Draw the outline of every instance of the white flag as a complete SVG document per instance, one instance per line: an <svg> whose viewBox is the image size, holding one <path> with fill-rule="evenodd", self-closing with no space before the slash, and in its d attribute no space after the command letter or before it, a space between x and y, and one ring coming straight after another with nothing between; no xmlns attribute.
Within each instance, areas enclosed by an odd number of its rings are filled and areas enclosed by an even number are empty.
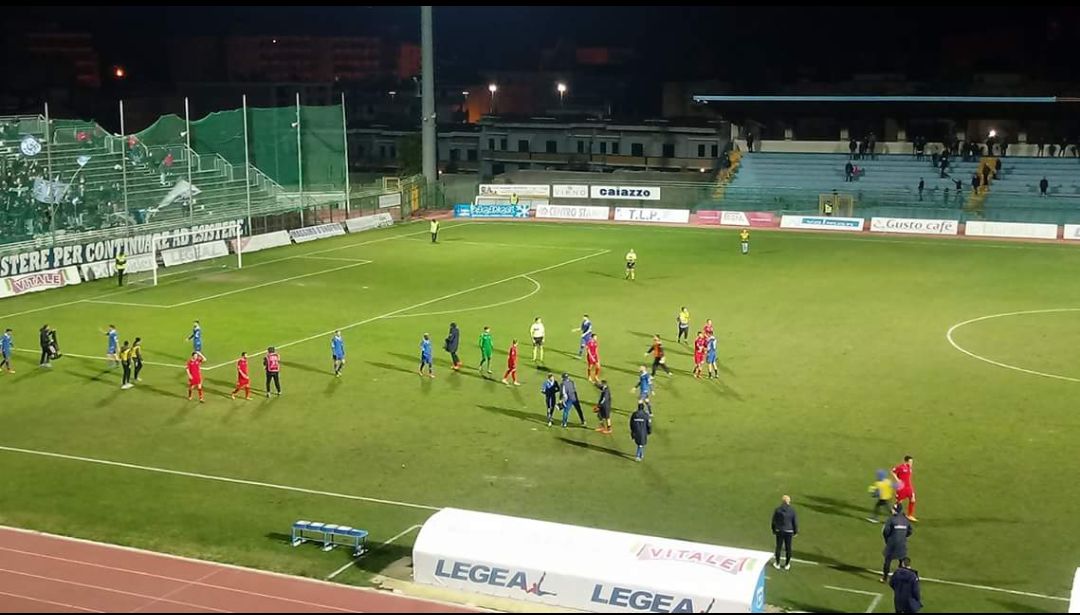
<svg viewBox="0 0 1080 615"><path fill-rule="evenodd" d="M62 198L68 189L68 185L58 181L51 181L40 178L34 178L33 195L36 200L43 203L52 204L60 203Z"/></svg>
<svg viewBox="0 0 1080 615"><path fill-rule="evenodd" d="M159 210L171 204L179 198L184 197L188 194L188 187L191 186L191 193L193 196L198 194L202 191L185 180L181 179L174 186L163 198L159 203L155 210Z"/></svg>
<svg viewBox="0 0 1080 615"><path fill-rule="evenodd" d="M87 155L79 155L76 160L80 167L84 167L89 161L91 157Z"/></svg>

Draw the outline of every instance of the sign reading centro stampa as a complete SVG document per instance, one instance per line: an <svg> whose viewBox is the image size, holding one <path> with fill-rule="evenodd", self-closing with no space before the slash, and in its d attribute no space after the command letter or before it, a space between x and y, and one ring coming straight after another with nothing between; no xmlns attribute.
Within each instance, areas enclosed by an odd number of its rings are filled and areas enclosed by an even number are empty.
<svg viewBox="0 0 1080 615"><path fill-rule="evenodd" d="M560 205L538 205L536 208L536 218L561 219L598 220L608 220L610 212L610 207L582 206Z"/></svg>
<svg viewBox="0 0 1080 615"><path fill-rule="evenodd" d="M129 237L109 239L31 251L0 257L0 278L114 259L122 248L129 257L152 252L155 245L160 249L175 248L222 239L235 237L238 223L242 234L244 219L184 227L158 233L140 234Z"/></svg>
<svg viewBox="0 0 1080 615"><path fill-rule="evenodd" d="M454 509L442 509L427 520L416 539L413 554L413 573L415 582L592 612L643 612L656 613L763 612L765 603L765 569L770 557L768 553Z"/></svg>
<svg viewBox="0 0 1080 615"><path fill-rule="evenodd" d="M592 185L590 188L590 197L594 199L640 200L661 200L661 188L653 186L604 186Z"/></svg>
<svg viewBox="0 0 1080 615"><path fill-rule="evenodd" d="M864 224L864 218L849 218L821 216L782 215L780 228L811 229L838 231L861 231Z"/></svg>

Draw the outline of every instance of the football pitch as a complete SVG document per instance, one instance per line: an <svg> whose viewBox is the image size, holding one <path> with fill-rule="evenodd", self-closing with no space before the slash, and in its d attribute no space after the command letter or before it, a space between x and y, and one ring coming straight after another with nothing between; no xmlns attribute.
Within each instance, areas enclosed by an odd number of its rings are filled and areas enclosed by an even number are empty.
<svg viewBox="0 0 1080 615"><path fill-rule="evenodd" d="M882 550L881 526L869 523L873 474L913 454L919 519L908 546L928 611L1064 612L1080 539L1071 526L1080 500L1069 483L1077 462L1080 321L1077 246L754 231L750 256L740 256L736 229L447 221L433 246L423 225L414 224L245 255L243 269L205 264L170 274L156 287L102 281L0 301L0 326L16 333L15 374L0 375L0 523L279 571L360 584L409 552L416 528L437 508L450 506L771 552L769 519L782 494L790 494L801 521L792 571L768 570L767 602L792 610L892 611L891 590L877 582ZM662 335L674 377L656 376L654 429L643 463L635 464L627 425L638 368L654 333ZM372 545L391 541L350 567L348 553L287 545L288 526L299 518L368 528ZM615 407L613 435L598 434L575 329L585 313L592 318ZM540 385L548 370L575 376L590 426L547 427ZM711 317L719 340L720 380L693 379L691 350L674 342L679 307L691 311L691 336ZM238 353L249 352L254 391L262 393L261 353L273 344L282 354L282 397L229 400ZM120 390L120 370L103 361L108 324L116 324L122 341L142 337L147 365L133 390ZM187 337L196 318L203 327L207 403L186 400ZM57 329L64 356L49 369L37 369L37 330L45 323ZM497 349L491 379L478 374L477 337L490 325ZM461 328L462 372L452 372L442 343L451 320ZM540 315L548 328L545 364L533 363L528 327ZM434 340L436 379L418 377L418 345L424 332ZM500 383L512 337L521 345L520 388ZM332 376L329 337L341 328L349 352L342 378ZM623 255L632 247L639 253L637 281L623 279Z"/></svg>

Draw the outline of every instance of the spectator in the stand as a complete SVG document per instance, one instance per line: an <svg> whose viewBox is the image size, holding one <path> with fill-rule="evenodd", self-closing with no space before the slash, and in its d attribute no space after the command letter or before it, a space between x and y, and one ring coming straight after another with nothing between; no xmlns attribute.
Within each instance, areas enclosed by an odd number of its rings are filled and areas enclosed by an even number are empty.
<svg viewBox="0 0 1080 615"><path fill-rule="evenodd" d="M1059 141L1060 145L1059 152L1059 156L1063 157L1066 156L1068 146L1068 142L1063 136Z"/></svg>
<svg viewBox="0 0 1080 615"><path fill-rule="evenodd" d="M1040 142L1037 146L1036 156L1041 158L1044 154L1044 144Z"/></svg>
<svg viewBox="0 0 1080 615"><path fill-rule="evenodd" d="M1001 157L995 159L994 168L994 173L993 175L994 179L998 179L1001 172L1002 166Z"/></svg>
<svg viewBox="0 0 1080 615"><path fill-rule="evenodd" d="M980 182L979 177L977 173L972 174L971 182L972 192L977 195L978 193Z"/></svg>
<svg viewBox="0 0 1080 615"><path fill-rule="evenodd" d="M990 181L990 177L991 169L989 164L984 164L981 169L982 177L982 186L984 187L984 191L989 189Z"/></svg>
<svg viewBox="0 0 1080 615"><path fill-rule="evenodd" d="M746 143L748 152L753 152L754 140L754 136L752 132L748 130L746 134Z"/></svg>
<svg viewBox="0 0 1080 615"><path fill-rule="evenodd" d="M938 152L936 150L932 152L931 158L932 168L939 168L940 166L939 162L940 158Z"/></svg>
<svg viewBox="0 0 1080 615"><path fill-rule="evenodd" d="M859 153L858 154L858 158L861 159L866 155L867 151L867 142L865 139L861 141L860 140L858 148Z"/></svg>
<svg viewBox="0 0 1080 615"><path fill-rule="evenodd" d="M849 158L854 159L856 155L857 148L857 144L855 138L850 138L849 143Z"/></svg>
<svg viewBox="0 0 1080 615"><path fill-rule="evenodd" d="M1000 146L1000 153L1001 157L1006 157L1007 153L1007 150L1009 145L1007 141L1003 141Z"/></svg>
<svg viewBox="0 0 1080 615"><path fill-rule="evenodd" d="M1044 197L1048 196L1048 190L1049 184L1048 179L1044 176L1039 183L1040 197Z"/></svg>
<svg viewBox="0 0 1080 615"><path fill-rule="evenodd" d="M944 196L943 201L947 204L949 200L950 196L950 189L947 184L943 191Z"/></svg>
<svg viewBox="0 0 1080 615"><path fill-rule="evenodd" d="M875 133L871 132L868 138L868 153L872 159L876 159L876 147L877 141Z"/></svg>
<svg viewBox="0 0 1080 615"><path fill-rule="evenodd" d="M851 182L853 179L854 166L853 166L852 162L848 161L845 166L845 182Z"/></svg>
<svg viewBox="0 0 1080 615"><path fill-rule="evenodd" d="M1056 151L1056 147L1054 144L1050 144L1047 149L1048 157L1055 157Z"/></svg>
<svg viewBox="0 0 1080 615"><path fill-rule="evenodd" d="M853 165L852 180L850 181L854 181L857 179L863 174L864 170L857 165Z"/></svg>
<svg viewBox="0 0 1080 615"><path fill-rule="evenodd" d="M925 184L924 179L920 178L918 185L918 191L919 201L923 201L923 195Z"/></svg>

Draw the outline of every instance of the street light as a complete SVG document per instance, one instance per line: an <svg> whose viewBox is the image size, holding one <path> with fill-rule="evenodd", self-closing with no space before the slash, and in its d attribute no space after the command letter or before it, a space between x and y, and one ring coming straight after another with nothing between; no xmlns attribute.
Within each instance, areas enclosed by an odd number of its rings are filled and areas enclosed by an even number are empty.
<svg viewBox="0 0 1080 615"><path fill-rule="evenodd" d="M488 85L488 90L490 93L489 114L494 114L494 101L496 92L498 88L496 84L492 83Z"/></svg>
<svg viewBox="0 0 1080 615"><path fill-rule="evenodd" d="M563 108L564 96L567 90L566 83L558 82L556 88L559 94L560 100L560 108Z"/></svg>

